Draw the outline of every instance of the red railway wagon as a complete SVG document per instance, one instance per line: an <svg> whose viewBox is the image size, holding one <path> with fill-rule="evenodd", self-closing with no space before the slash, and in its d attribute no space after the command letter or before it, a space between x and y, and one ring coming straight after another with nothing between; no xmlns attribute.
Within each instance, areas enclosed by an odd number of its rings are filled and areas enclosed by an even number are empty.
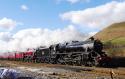
<svg viewBox="0 0 125 79"><path fill-rule="evenodd" d="M24 61L26 61L31 62L33 59L34 54L34 50L29 50L23 53L23 57Z"/></svg>
<svg viewBox="0 0 125 79"><path fill-rule="evenodd" d="M8 57L5 57L2 55L1 54L0 59L4 59Z"/></svg>
<svg viewBox="0 0 125 79"><path fill-rule="evenodd" d="M23 58L23 52L21 53L15 53L15 58Z"/></svg>
<svg viewBox="0 0 125 79"><path fill-rule="evenodd" d="M24 56L29 56L33 55L33 51L26 51L28 52L24 52Z"/></svg>
<svg viewBox="0 0 125 79"><path fill-rule="evenodd" d="M8 53L8 59L11 60L15 60L15 53Z"/></svg>
<svg viewBox="0 0 125 79"><path fill-rule="evenodd" d="M23 60L24 56L24 53L22 52L18 53L15 53L15 60Z"/></svg>

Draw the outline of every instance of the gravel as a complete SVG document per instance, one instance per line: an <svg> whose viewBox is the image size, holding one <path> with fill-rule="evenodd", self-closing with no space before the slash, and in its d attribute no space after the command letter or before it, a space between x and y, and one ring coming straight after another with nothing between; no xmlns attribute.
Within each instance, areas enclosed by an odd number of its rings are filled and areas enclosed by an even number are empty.
<svg viewBox="0 0 125 79"><path fill-rule="evenodd" d="M66 65L60 66L61 65L57 66L59 65L49 66L42 66L42 64L39 65L41 66L33 66L29 64L30 65L25 64L27 65L12 63L7 61L7 64L5 64L6 62L1 61L0 63L2 64L1 67L7 68L11 68L16 70L20 72L19 77L22 77L19 79L111 79L109 72L110 69L108 67L107 69L105 68L87 67L79 66L68 66ZM121 75L119 76L116 71L118 71L114 69L115 73L116 73L116 77L114 76L113 76L114 78L112 79L125 79L125 77L124 73L122 73L120 72ZM117 69L121 71L125 69L123 68L121 69Z"/></svg>

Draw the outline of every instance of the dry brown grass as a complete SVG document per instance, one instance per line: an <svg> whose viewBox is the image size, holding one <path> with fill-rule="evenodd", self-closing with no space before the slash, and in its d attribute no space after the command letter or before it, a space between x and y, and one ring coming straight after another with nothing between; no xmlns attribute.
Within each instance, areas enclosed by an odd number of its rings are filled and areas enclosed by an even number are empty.
<svg viewBox="0 0 125 79"><path fill-rule="evenodd" d="M125 37L125 22L121 22L123 23L119 23L113 24L110 26L97 33L94 37L97 38L101 39L102 41L106 41L116 39L120 37Z"/></svg>

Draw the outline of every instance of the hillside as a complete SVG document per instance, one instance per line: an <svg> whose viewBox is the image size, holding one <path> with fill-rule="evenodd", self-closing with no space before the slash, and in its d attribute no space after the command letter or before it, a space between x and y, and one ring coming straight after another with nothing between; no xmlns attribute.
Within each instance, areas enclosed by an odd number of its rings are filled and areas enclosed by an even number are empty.
<svg viewBox="0 0 125 79"><path fill-rule="evenodd" d="M125 45L125 22L120 22L122 23L116 23L111 25L103 30L99 32L95 35L95 38L99 38L100 39L104 42L111 42L114 44L122 45L120 44Z"/></svg>
<svg viewBox="0 0 125 79"><path fill-rule="evenodd" d="M125 22L120 22L122 23L117 23L113 24L99 32L93 37L98 38L102 41L103 41L103 42L108 49L106 49L108 53L112 56L125 56Z"/></svg>

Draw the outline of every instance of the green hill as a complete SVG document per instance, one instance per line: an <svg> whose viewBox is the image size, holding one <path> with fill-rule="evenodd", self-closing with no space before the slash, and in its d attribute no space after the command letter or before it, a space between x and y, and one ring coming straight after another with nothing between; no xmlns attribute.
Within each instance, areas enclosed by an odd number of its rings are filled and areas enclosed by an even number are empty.
<svg viewBox="0 0 125 79"><path fill-rule="evenodd" d="M125 22L120 22L122 23L117 23L113 24L99 32L93 37L98 38L101 40L102 40L105 45L106 48L107 46L108 50L107 51L112 55L116 55L125 56Z"/></svg>

